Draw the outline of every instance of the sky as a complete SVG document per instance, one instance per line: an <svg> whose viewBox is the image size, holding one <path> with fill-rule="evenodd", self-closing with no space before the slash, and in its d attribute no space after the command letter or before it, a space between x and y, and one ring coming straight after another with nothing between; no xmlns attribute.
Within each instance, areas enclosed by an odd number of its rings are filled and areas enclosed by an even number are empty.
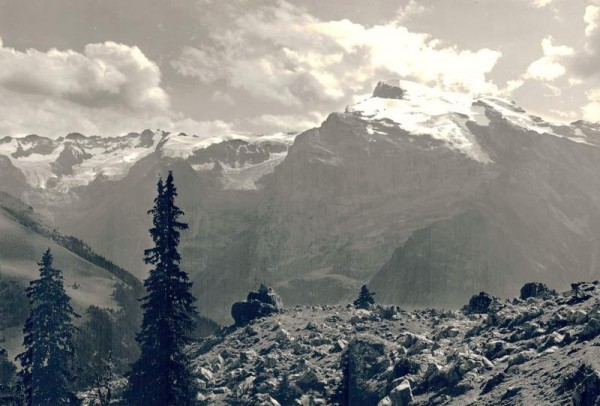
<svg viewBox="0 0 600 406"><path fill-rule="evenodd" d="M329 114L370 95L379 80L406 79L446 90L471 94L492 94L511 99L532 113L554 121L570 122L580 119L600 122L600 0L164 0L0 0L0 137L36 134L52 137L78 132L89 135L114 136L150 128L209 137L227 134L299 131L316 126Z"/></svg>

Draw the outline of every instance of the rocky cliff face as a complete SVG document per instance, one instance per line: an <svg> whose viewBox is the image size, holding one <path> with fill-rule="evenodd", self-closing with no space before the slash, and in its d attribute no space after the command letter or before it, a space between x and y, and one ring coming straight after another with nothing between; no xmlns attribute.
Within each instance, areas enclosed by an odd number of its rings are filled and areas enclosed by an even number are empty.
<svg viewBox="0 0 600 406"><path fill-rule="evenodd" d="M400 304L424 305L461 303L482 288L496 294L514 294L523 281L536 278L559 288L571 280L597 278L600 249L600 128L585 121L559 126L529 115L512 102L492 97L477 98L440 92L408 82L379 84L374 96L329 116L321 126L296 136L283 134L253 138L210 140L151 131L114 138L85 137L75 134L53 142L32 136L21 139L5 138L0 145L0 164L15 174L6 185L48 216L64 231L81 237L105 255L142 277L145 271L140 258L148 245L146 209L151 205L157 176L173 168L180 193L180 203L192 228L182 237L183 265L193 276L201 310L220 321L229 321L229 306L263 281L275 286L286 303L335 303L346 299L360 284L370 281L380 300Z"/></svg>

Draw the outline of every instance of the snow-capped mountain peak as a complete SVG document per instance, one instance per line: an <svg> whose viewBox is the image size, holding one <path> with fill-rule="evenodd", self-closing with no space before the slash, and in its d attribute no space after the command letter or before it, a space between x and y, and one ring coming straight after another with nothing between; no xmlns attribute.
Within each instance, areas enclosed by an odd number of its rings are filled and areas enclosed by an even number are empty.
<svg viewBox="0 0 600 406"><path fill-rule="evenodd" d="M244 178L235 180L224 178L224 187L256 188L255 182L282 160L289 145L293 142L295 134L279 133L260 136L238 135L205 138L191 135L146 130L140 133L132 133L117 137L86 136L73 133L55 140L35 135L18 138L6 137L0 141L0 155L5 155L10 161L12 165L22 172L30 186L39 189L47 189L59 192L67 192L73 188L87 185L99 177L108 180L121 180L138 161L156 152L161 158L189 160L198 171L213 165L221 158L209 158L202 151L212 146L224 144L236 145L238 158L245 163L232 161L231 157L219 164L226 170L235 169L232 176ZM261 162L251 162L241 156L260 148L262 158ZM260 163L262 168L250 170L250 174L242 174L243 170Z"/></svg>
<svg viewBox="0 0 600 406"><path fill-rule="evenodd" d="M443 141L449 147L464 153L471 158L484 163L492 161L488 155L484 152L467 126L467 122L471 121L479 125L486 125L490 122L486 118L484 108L474 105L474 101L471 97L456 93L443 92L409 81L400 81L396 84L380 82L375 90L373 97L348 107L348 112L357 114L371 122L398 127L414 135L427 135L437 140ZM398 89L394 98L394 88Z"/></svg>
<svg viewBox="0 0 600 406"><path fill-rule="evenodd" d="M448 147L462 153L475 160L487 164L492 160L479 144L471 126L486 127L490 125L490 117L494 117L527 132L567 138L575 142L597 145L597 140L589 139L587 134L575 125L569 126L545 121L538 117L531 115L512 101L495 96L475 97L460 93L446 92L406 80L379 82L374 92L373 96L347 108L347 112L355 114L368 121L372 125L368 128L374 133L373 125L396 127L406 131L412 135L425 135L442 142Z"/></svg>

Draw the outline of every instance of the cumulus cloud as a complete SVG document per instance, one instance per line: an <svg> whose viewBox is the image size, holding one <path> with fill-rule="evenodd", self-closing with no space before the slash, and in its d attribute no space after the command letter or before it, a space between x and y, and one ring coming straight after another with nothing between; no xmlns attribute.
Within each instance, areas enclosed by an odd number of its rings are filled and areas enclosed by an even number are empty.
<svg viewBox="0 0 600 406"><path fill-rule="evenodd" d="M588 99L589 103L586 104L582 109L584 115L584 119L589 121L596 122L600 121L600 89L594 89L587 92L586 95Z"/></svg>
<svg viewBox="0 0 600 406"><path fill-rule="evenodd" d="M571 55L575 52L573 49L567 46L555 46L553 43L553 38L550 35L542 40L543 57L530 64L527 70L526 78L531 78L543 81L553 81L562 76L566 73L566 68L559 61L563 58Z"/></svg>
<svg viewBox="0 0 600 406"><path fill-rule="evenodd" d="M596 5L588 5L585 9L583 16L583 20L585 24L585 35L583 47L576 53L572 56L570 65L575 75L586 78L593 76L597 76L600 72L600 31L599 27L600 23L600 6Z"/></svg>
<svg viewBox="0 0 600 406"><path fill-rule="evenodd" d="M400 21L416 15L422 14L430 10L430 7L424 6L423 4L419 4L416 0L409 0L409 2L397 11L397 19Z"/></svg>
<svg viewBox="0 0 600 406"><path fill-rule="evenodd" d="M49 136L60 136L75 131L89 134L114 135L147 128L159 128L169 131L186 131L210 136L214 133L222 133L231 130L224 122L196 122L171 111L169 96L161 86L161 73L157 64L147 58L138 47L110 42L86 45L82 53L71 50L52 49L46 52L33 49L22 51L3 46L0 39L0 108L3 113L0 119L0 134L21 135L32 133Z"/></svg>
<svg viewBox="0 0 600 406"><path fill-rule="evenodd" d="M117 103L131 109L149 109L163 110L169 107L169 97L160 86L160 71L157 65L148 59L138 48L112 42L86 45L83 54L72 50L62 51L53 48L46 53L31 48L23 52L3 46L0 40L0 86L17 92L60 98L86 105L113 105Z"/></svg>
<svg viewBox="0 0 600 406"><path fill-rule="evenodd" d="M545 7L549 5L554 1L552 0L533 0L533 5L539 8Z"/></svg>
<svg viewBox="0 0 600 406"><path fill-rule="evenodd" d="M380 25L366 26L346 20L334 21L323 21L282 0L252 3L254 7L250 10L234 6L227 8L230 20L217 26L211 27L209 43L194 47L186 47L172 65L181 75L195 78L205 84L224 83L226 88L240 90L257 100L287 106L288 110L327 111L339 108L355 95L371 92L374 80L391 77L403 77L448 89L473 93L496 91L496 86L487 79L487 74L492 70L501 54L491 49L466 50L444 43L425 34L411 32L401 25L400 18L406 13L416 13L424 11L414 1L409 3L393 21Z"/></svg>
<svg viewBox="0 0 600 406"><path fill-rule="evenodd" d="M600 7L593 5L588 5L585 9L584 17L584 21L586 25L585 32L585 36L591 36L598 26L598 21L600 18Z"/></svg>

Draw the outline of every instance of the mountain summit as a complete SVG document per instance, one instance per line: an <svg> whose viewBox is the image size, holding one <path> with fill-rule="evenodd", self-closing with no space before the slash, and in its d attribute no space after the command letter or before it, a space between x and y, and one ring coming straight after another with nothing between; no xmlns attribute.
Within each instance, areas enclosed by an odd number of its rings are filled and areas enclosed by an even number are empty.
<svg viewBox="0 0 600 406"><path fill-rule="evenodd" d="M1 184L49 217L59 229L85 239L102 254L142 277L146 271L138 256L149 243L144 237L149 226L142 206L152 199L154 179L170 168L180 180L180 204L190 220L190 231L182 242L183 267L193 276L201 312L222 321L228 321L230 305L263 281L274 286L287 304L346 301L367 281L381 302L408 305L458 305L480 290L511 297L523 283L535 279L562 290L573 280L597 279L600 248L600 126L581 121L569 125L551 123L530 114L511 101L495 97L475 97L436 90L408 81L378 83L373 96L329 116L319 127L300 133L236 139L214 139L147 131L111 138L89 137L73 134L55 141L36 136L3 139L0 143Z"/></svg>

